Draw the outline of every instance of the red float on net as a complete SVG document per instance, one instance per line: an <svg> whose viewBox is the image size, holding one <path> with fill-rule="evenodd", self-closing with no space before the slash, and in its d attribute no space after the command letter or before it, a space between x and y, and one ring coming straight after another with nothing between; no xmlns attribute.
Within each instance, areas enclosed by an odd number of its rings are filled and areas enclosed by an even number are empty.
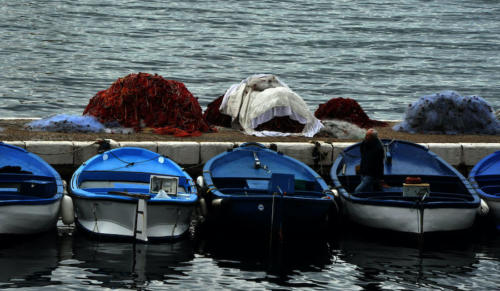
<svg viewBox="0 0 500 291"><path fill-rule="evenodd" d="M350 98L345 98L339 97L337 98L333 98L324 104L320 104L318 108L315 113L316 118L323 120L324 119L337 119L342 120L353 123L363 128L368 128L378 126L387 126L388 123L371 119L368 116L361 107L358 102Z"/></svg>
<svg viewBox="0 0 500 291"><path fill-rule="evenodd" d="M201 108L197 100L187 89L183 83L173 80L167 80L157 74L140 73L129 75L114 82L110 88L98 92L89 102L83 113L85 115L93 115L102 122L116 122L125 127L131 127L137 130L143 127L151 127L156 134L172 134L179 137L188 136L199 136L203 132L208 132L216 130L209 126L202 114Z"/></svg>

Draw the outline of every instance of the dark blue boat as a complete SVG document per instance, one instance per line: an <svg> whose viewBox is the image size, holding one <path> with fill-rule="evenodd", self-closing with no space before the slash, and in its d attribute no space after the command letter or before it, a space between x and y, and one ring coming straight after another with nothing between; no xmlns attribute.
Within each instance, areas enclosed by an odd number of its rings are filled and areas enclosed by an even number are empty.
<svg viewBox="0 0 500 291"><path fill-rule="evenodd" d="M490 216L492 217L497 229L500 230L500 150L485 157L474 166L469 175L469 180L476 189L479 196L484 199L489 207Z"/></svg>
<svg viewBox="0 0 500 291"><path fill-rule="evenodd" d="M146 241L153 239L169 239L176 238L186 233L190 227L191 215L198 200L196 185L189 175L173 161L159 154L142 148L125 147L107 151L92 158L79 167L72 177L71 184L71 194L74 200L77 227L93 234Z"/></svg>
<svg viewBox="0 0 500 291"><path fill-rule="evenodd" d="M393 140L382 140L386 153L384 171L384 180L388 186L372 192L353 193L360 180L360 176L356 174L356 166L360 164L360 142L347 148L337 158L331 170L332 180L340 195L343 208L348 217L355 222L366 226L403 232L420 234L428 232L451 231L469 228L475 220L477 209L481 201L470 184L459 172L434 153L423 146L405 141ZM407 177L419 177L420 182L416 184L407 183Z"/></svg>
<svg viewBox="0 0 500 291"><path fill-rule="evenodd" d="M206 192L207 207L210 218L214 218L218 224L228 224L237 225L239 229L248 230L259 230L274 229L299 231L313 229L317 227L324 226L326 222L336 210L336 203L333 195L326 183L319 175L304 163L269 149L258 143L245 143L239 147L228 151L214 157L205 164L203 172L203 185Z"/></svg>
<svg viewBox="0 0 500 291"><path fill-rule="evenodd" d="M61 199L63 195L63 183L60 176L51 166L38 156L21 148L0 142L0 234L30 234L43 232L55 228L59 212Z"/></svg>

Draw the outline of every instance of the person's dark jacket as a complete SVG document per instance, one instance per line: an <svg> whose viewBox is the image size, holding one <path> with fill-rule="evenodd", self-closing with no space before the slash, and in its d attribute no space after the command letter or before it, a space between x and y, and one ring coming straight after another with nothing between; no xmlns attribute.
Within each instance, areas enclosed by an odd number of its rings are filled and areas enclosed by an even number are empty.
<svg viewBox="0 0 500 291"><path fill-rule="evenodd" d="M371 176L379 179L383 179L384 169L384 151L383 146L379 139L374 138L369 140L364 140L361 144L360 148L361 156L360 170L360 174L364 176Z"/></svg>

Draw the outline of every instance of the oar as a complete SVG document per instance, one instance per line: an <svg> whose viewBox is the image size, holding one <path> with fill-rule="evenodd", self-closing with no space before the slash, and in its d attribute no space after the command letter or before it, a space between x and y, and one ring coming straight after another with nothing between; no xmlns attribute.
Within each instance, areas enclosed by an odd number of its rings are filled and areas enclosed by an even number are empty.
<svg viewBox="0 0 500 291"><path fill-rule="evenodd" d="M110 191L107 193L111 194L124 196L141 199L149 200L152 197L148 194L136 193L132 193L120 191Z"/></svg>

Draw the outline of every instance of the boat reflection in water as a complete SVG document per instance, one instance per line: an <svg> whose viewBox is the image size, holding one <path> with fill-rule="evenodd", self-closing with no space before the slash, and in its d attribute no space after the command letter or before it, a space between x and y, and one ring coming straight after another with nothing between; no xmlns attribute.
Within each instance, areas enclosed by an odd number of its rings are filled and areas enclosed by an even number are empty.
<svg viewBox="0 0 500 291"><path fill-rule="evenodd" d="M0 265L1 269L0 276L0 289L9 288L38 287L52 285L50 274L53 270L57 268L58 264L58 241L55 231L35 236L16 236L15 239L7 239L3 238L0 242Z"/></svg>
<svg viewBox="0 0 500 291"><path fill-rule="evenodd" d="M211 269L220 273L217 277L225 278L224 282L230 283L234 286L250 286L258 282L260 288L278 288L285 286L292 288L301 288L318 287L317 282L311 282L311 274L320 274L332 264L335 257L332 251L335 247L332 242L321 238L297 240L288 240L281 242L275 242L270 246L269 241L252 239L243 236L233 237L218 237L201 238L196 252L205 258L210 259ZM234 278L235 269L239 275Z"/></svg>
<svg viewBox="0 0 500 291"><path fill-rule="evenodd" d="M178 270L182 263L192 261L194 257L192 243L189 239L185 239L173 242L154 244L136 244L128 242L98 241L92 239L87 236L76 233L77 237L72 241L73 259L79 262L75 265L86 272L82 272L88 281L103 287L114 288L139 288L144 287L156 281L163 285L171 279L177 280L180 277L185 276L183 272Z"/></svg>
<svg viewBox="0 0 500 291"><path fill-rule="evenodd" d="M347 234L340 242L340 259L355 266L357 281L352 283L363 288L372 290L395 289L405 286L409 289L420 288L441 289L470 288L474 286L471 279L479 261L476 255L476 251L473 242L465 240L461 242L446 240L436 241L426 241L421 247L417 247L413 244L396 241L391 241L391 237L381 238L380 234L376 239L358 235Z"/></svg>
<svg viewBox="0 0 500 291"><path fill-rule="evenodd" d="M50 233L39 237L0 241L0 288L56 288L98 290L103 288L146 289L169 288L196 289L292 289L318 288L343 290L360 289L378 290L383 289L443 289L494 290L498 284L498 277L495 271L500 260L500 237L495 233L472 232L466 237L433 241L428 239L419 247L413 241L375 232L360 232L345 230L336 239L307 237L270 243L264 239L209 235L160 244L136 244L128 242L104 241L95 240L72 230L64 232L59 229L58 233Z"/></svg>

